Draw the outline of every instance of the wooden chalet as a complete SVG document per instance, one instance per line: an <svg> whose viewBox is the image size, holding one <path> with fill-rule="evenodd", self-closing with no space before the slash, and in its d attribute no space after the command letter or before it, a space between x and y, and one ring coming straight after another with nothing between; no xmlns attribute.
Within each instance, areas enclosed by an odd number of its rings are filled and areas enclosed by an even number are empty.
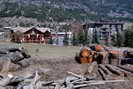
<svg viewBox="0 0 133 89"><path fill-rule="evenodd" d="M11 41L15 42L24 43L46 43L46 45L51 37L51 32L49 28L43 28L35 27L29 28L15 27L17 28L13 28L11 32Z"/></svg>

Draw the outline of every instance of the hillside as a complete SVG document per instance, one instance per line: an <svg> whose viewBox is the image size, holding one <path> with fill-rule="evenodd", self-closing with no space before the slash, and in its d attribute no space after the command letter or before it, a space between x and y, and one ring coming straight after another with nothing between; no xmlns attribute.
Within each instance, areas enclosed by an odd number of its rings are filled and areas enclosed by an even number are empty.
<svg viewBox="0 0 133 89"><path fill-rule="evenodd" d="M116 19L132 21L133 15L133 4L132 6L133 1L131 0L66 0L68 1L64 0L0 0L0 17L15 17L13 16L19 17L21 16L28 17L36 18L40 21L58 21L75 20L87 20L87 19L91 20L95 20L103 18L106 19Z"/></svg>

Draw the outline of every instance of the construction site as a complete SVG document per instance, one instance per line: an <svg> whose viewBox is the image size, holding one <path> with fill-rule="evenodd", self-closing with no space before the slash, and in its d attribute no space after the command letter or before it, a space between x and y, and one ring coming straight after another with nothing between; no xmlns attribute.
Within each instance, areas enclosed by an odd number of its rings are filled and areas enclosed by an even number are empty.
<svg viewBox="0 0 133 89"><path fill-rule="evenodd" d="M0 0L0 89L133 89L133 4L133 0Z"/></svg>
<svg viewBox="0 0 133 89"><path fill-rule="evenodd" d="M30 44L23 43L25 44L5 43L1 43L0 54L0 89L132 89L133 87L132 82L133 84L132 78L133 80L133 65L132 67L133 61L132 62L133 56L133 49L129 48L121 48L109 47L101 45L91 45L82 47L70 46L57 46L38 44L28 43Z"/></svg>

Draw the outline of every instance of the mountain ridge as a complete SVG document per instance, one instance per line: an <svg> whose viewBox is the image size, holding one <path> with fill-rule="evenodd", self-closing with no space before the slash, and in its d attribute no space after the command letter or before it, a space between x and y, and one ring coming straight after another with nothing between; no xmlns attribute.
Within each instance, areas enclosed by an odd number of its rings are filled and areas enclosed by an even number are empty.
<svg viewBox="0 0 133 89"><path fill-rule="evenodd" d="M96 20L101 18L110 19L133 20L133 9L132 0L66 0L68 1L64 0L0 0L0 17L9 17L18 16L18 17L22 16L30 18L36 18L41 21L47 20L48 21L54 20L55 21L75 20L88 20L86 19L92 20Z"/></svg>

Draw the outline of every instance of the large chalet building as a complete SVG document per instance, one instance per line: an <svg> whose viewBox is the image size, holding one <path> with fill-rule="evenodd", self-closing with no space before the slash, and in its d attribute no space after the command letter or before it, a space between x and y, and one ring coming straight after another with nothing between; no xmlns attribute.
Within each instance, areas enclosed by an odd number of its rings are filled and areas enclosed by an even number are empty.
<svg viewBox="0 0 133 89"><path fill-rule="evenodd" d="M44 28L34 27L30 28L16 27L17 28L12 28L11 33L11 40L12 42L16 42L23 43L21 42L26 43L46 43L47 44L49 39L51 39L51 29L49 28Z"/></svg>

